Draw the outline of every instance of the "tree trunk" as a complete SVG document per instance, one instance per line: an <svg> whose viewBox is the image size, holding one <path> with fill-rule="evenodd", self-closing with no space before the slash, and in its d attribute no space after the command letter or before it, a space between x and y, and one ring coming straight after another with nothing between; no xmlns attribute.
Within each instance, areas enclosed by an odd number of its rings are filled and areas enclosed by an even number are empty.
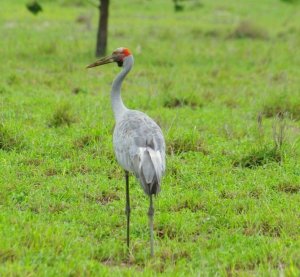
<svg viewBox="0 0 300 277"><path fill-rule="evenodd" d="M96 54L97 57L105 55L106 51L107 43L107 34L108 26L109 6L109 0L100 0L99 13L100 13L99 20L97 37Z"/></svg>

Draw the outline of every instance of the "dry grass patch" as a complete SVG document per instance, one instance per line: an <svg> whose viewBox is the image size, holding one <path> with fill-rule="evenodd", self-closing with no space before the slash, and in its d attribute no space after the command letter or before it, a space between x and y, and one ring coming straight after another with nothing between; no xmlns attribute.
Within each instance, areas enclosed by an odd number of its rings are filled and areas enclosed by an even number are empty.
<svg viewBox="0 0 300 277"><path fill-rule="evenodd" d="M279 184L276 188L277 191L286 193L295 194L300 192L300 183L292 183L286 182L288 183L283 183Z"/></svg>
<svg viewBox="0 0 300 277"><path fill-rule="evenodd" d="M17 256L14 250L10 249L4 250L6 249L2 249L1 251L0 249L0 261L2 264L6 262L14 262L12 261L16 260Z"/></svg>
<svg viewBox="0 0 300 277"><path fill-rule="evenodd" d="M170 155L177 155L188 152L200 152L206 155L209 153L205 146L203 141L199 136L195 134L196 135L185 135L171 138L167 139L166 146L167 144L167 154Z"/></svg>
<svg viewBox="0 0 300 277"><path fill-rule="evenodd" d="M300 107L299 103L294 102L290 99L286 97L276 97L271 99L269 99L271 100L263 105L262 109L262 113L268 118L279 116L283 116L285 114L289 114L293 119L298 120L300 119Z"/></svg>
<svg viewBox="0 0 300 277"><path fill-rule="evenodd" d="M254 150L247 155L238 160L234 161L233 165L245 168L250 168L250 169L265 165L271 163L280 163L282 160L282 156L280 152L280 151L275 148L265 148L258 150Z"/></svg>
<svg viewBox="0 0 300 277"><path fill-rule="evenodd" d="M120 198L117 194L116 192L112 191L104 191L100 194L96 195L94 195L87 193L84 196L87 200L92 202L96 202L102 205L106 205L116 200L120 200Z"/></svg>
<svg viewBox="0 0 300 277"><path fill-rule="evenodd" d="M265 40L269 38L269 36L266 30L262 29L262 28L257 26L251 22L249 21L241 21L234 31L229 35L229 38L234 39L260 39Z"/></svg>
<svg viewBox="0 0 300 277"><path fill-rule="evenodd" d="M24 145L24 141L22 136L12 131L3 124L0 124L0 150L9 151L16 150L20 150Z"/></svg>
<svg viewBox="0 0 300 277"><path fill-rule="evenodd" d="M184 97L167 95L164 100L163 102L163 106L167 108L174 108L189 107L193 109L204 106L203 105L203 103L202 103L198 100L200 99L193 96L189 97Z"/></svg>
<svg viewBox="0 0 300 277"><path fill-rule="evenodd" d="M85 135L75 140L73 143L74 148L81 149L85 148L86 147L94 144L97 143L101 142L102 137L99 135Z"/></svg>
<svg viewBox="0 0 300 277"><path fill-rule="evenodd" d="M71 124L76 122L77 120L73 114L72 113L71 108L68 104L65 104L58 106L54 112L52 117L49 122L48 126L51 127L55 127L66 126L64 125L70 126Z"/></svg>

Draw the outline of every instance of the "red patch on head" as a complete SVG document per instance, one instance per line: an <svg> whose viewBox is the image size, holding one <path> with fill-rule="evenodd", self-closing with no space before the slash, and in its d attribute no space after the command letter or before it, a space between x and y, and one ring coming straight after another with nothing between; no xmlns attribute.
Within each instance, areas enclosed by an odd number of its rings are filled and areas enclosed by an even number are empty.
<svg viewBox="0 0 300 277"><path fill-rule="evenodd" d="M131 52L128 48L124 48L123 51L123 53L125 56L126 57L132 54L131 53Z"/></svg>

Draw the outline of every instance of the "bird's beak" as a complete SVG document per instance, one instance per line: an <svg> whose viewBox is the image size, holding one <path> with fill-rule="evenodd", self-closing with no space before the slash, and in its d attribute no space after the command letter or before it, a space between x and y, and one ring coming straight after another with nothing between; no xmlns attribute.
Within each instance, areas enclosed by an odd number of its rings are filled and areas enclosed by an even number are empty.
<svg viewBox="0 0 300 277"><path fill-rule="evenodd" d="M90 68L106 64L110 63L115 62L115 56L113 55L109 55L111 56L107 56L102 58L91 64L86 67L86 68Z"/></svg>

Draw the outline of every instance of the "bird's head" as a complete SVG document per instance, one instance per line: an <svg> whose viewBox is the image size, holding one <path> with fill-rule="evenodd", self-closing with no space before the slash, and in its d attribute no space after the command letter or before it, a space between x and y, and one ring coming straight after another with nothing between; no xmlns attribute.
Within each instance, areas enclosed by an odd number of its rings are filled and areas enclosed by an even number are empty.
<svg viewBox="0 0 300 277"><path fill-rule="evenodd" d="M121 48L118 48L110 55L102 58L91 64L86 67L89 68L90 68L106 64L116 62L120 68L121 67L122 67L124 62L127 57L132 55L130 50L129 49L124 47L119 47Z"/></svg>

